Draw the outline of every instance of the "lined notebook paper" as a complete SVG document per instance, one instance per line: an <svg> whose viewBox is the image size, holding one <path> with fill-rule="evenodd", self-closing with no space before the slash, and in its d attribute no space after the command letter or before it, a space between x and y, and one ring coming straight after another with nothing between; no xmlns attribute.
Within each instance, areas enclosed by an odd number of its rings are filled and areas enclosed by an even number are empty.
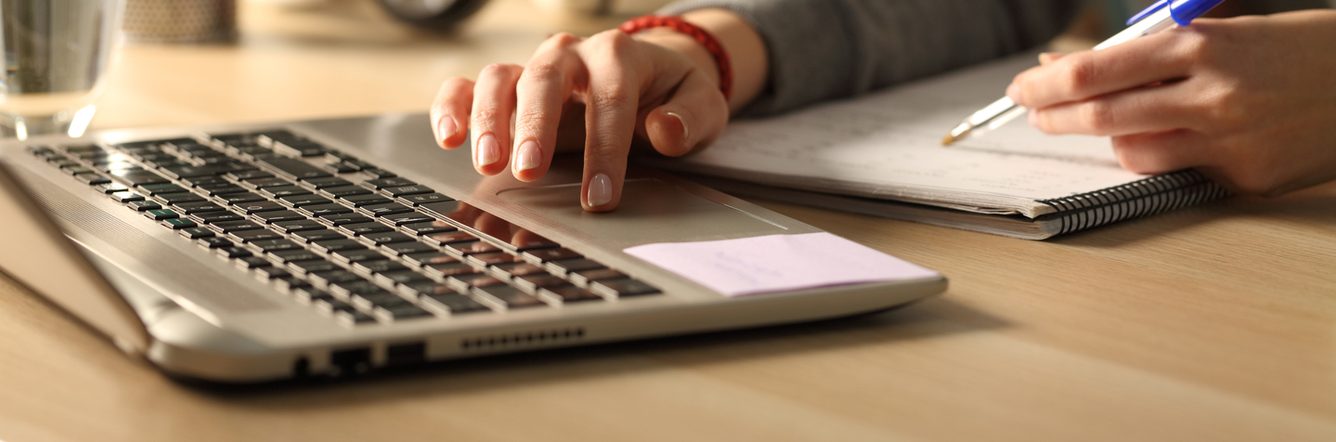
<svg viewBox="0 0 1336 442"><path fill-rule="evenodd" d="M1193 171L1158 176L1139 175L1120 168L1106 138L1078 136L1047 136L1020 121L948 148L940 148L940 138L964 116L996 98L1015 74L1035 64L1033 55L1024 55L851 100L829 103L772 118L737 121L709 148L681 160L654 162L665 167L722 178L710 183L746 196L777 197L796 202L968 228L1033 239L1045 238L1226 196L1226 191ZM963 216L933 208L1012 218L1008 219ZM906 203L923 207L897 207L894 203Z"/></svg>

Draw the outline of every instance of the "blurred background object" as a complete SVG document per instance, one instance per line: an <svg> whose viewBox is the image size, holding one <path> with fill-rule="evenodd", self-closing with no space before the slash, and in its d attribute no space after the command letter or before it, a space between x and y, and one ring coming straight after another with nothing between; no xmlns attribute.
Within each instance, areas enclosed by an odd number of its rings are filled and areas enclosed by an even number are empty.
<svg viewBox="0 0 1336 442"><path fill-rule="evenodd" d="M630 16L648 14L672 2L672 0L532 0L539 6L550 11L556 11L592 15L609 15Z"/></svg>
<svg viewBox="0 0 1336 442"><path fill-rule="evenodd" d="M118 36L124 4L122 0L0 0L0 44L4 51L0 64L0 125L4 126L4 135L25 139L30 135L62 132L72 136L82 136L97 109L91 103L98 93L104 75L111 63L114 50L119 46Z"/></svg>
<svg viewBox="0 0 1336 442"><path fill-rule="evenodd" d="M470 16L485 4L487 0L377 0L381 5L394 16L410 24L423 28L433 30L447 30L452 29L466 18Z"/></svg>
<svg viewBox="0 0 1336 442"><path fill-rule="evenodd" d="M197 43L227 41L236 37L236 0L128 0L126 7L125 31L127 38L134 42L175 43Z"/></svg>

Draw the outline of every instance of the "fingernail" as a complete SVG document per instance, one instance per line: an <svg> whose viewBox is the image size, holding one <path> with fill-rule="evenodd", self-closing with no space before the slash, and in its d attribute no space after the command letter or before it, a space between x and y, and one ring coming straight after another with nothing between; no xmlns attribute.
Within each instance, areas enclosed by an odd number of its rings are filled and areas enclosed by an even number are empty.
<svg viewBox="0 0 1336 442"><path fill-rule="evenodd" d="M443 144L447 140L454 136L457 128L452 118L448 117L444 117L439 121L437 130L438 138L438 143Z"/></svg>
<svg viewBox="0 0 1336 442"><path fill-rule="evenodd" d="M496 162L500 157L500 147L494 135L490 133L481 136L478 141L475 152L476 155L475 162L478 167L490 165Z"/></svg>
<svg viewBox="0 0 1336 442"><path fill-rule="evenodd" d="M686 123L684 118L679 114L675 112L671 111L666 111L665 114L676 119L679 123L681 127L682 139L684 143L690 143L690 134L689 129Z"/></svg>
<svg viewBox="0 0 1336 442"><path fill-rule="evenodd" d="M591 178L588 188L587 199L589 207L598 207L608 204L612 198L611 179L605 174L600 173Z"/></svg>
<svg viewBox="0 0 1336 442"><path fill-rule="evenodd" d="M521 144L517 152L515 167L517 171L523 171L538 168L541 161L541 152L537 143L533 140L528 140Z"/></svg>

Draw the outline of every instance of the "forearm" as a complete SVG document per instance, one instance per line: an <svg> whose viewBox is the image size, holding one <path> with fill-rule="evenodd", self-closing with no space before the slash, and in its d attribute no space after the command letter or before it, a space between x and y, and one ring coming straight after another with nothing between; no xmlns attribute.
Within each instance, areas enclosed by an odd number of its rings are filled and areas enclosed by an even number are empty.
<svg viewBox="0 0 1336 442"><path fill-rule="evenodd" d="M766 71L756 98L748 107L748 113L776 113L820 101L845 97L1013 53L1046 42L1063 28L1079 2L1068 0L786 0L757 1L739 0L688 0L666 7L663 13L691 13L703 8L728 9L751 25L762 40L766 55Z"/></svg>

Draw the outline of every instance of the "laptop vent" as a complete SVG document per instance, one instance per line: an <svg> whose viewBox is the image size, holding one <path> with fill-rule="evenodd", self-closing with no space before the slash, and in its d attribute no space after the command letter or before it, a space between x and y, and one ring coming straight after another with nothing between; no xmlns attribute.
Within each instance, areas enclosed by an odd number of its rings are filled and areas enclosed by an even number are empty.
<svg viewBox="0 0 1336 442"><path fill-rule="evenodd" d="M462 341L461 346L464 351L475 351L494 350L508 348L550 344L575 341L583 339L586 331L583 327L523 332L467 338Z"/></svg>

